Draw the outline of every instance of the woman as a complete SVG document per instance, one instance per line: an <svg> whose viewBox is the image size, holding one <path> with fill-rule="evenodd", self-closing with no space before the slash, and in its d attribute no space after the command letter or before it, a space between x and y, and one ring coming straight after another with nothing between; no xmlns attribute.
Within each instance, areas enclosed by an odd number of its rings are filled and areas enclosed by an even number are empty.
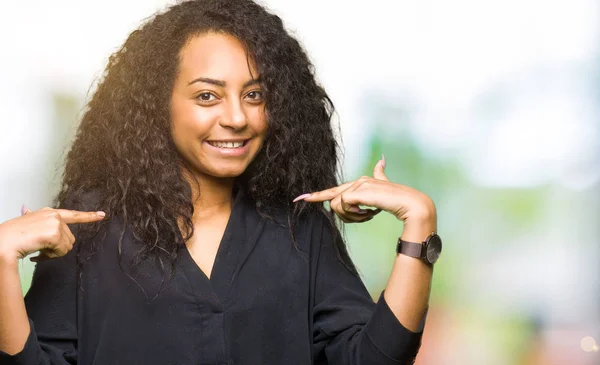
<svg viewBox="0 0 600 365"><path fill-rule="evenodd" d="M336 180L337 148L330 122L333 108L325 92L316 83L310 62L298 42L286 32L280 19L251 1L197 0L175 5L134 31L110 60L103 78L88 105L66 163L62 187L56 202L59 209L23 210L23 215L0 225L0 363L5 364L383 364L412 363L418 350L429 295L432 266L401 248L385 291L375 305L357 274L333 220L334 213L347 223L371 220L382 209L404 222L403 240L419 247L436 229L436 211L431 199L416 190L390 182L384 174L385 160L378 161L372 176L341 185ZM40 250L31 288L23 301L17 269L18 259ZM329 200L331 212L322 206Z"/></svg>

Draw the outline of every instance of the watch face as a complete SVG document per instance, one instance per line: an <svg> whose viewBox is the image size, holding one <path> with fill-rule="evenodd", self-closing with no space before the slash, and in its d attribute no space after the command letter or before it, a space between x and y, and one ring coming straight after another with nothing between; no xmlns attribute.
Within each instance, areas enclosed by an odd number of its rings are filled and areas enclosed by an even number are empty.
<svg viewBox="0 0 600 365"><path fill-rule="evenodd" d="M438 235L434 234L429 239L427 242L427 248L426 255L427 261L432 264L436 263L441 253L442 249L442 243L441 239Z"/></svg>

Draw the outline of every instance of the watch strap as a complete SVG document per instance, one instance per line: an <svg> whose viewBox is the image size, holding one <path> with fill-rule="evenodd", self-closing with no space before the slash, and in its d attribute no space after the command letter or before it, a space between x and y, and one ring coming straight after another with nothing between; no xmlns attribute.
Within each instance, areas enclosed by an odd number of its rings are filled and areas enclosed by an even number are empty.
<svg viewBox="0 0 600 365"><path fill-rule="evenodd" d="M416 258L422 258L422 252L424 245L421 243L417 243L405 241L398 239L397 249L397 253L405 255Z"/></svg>

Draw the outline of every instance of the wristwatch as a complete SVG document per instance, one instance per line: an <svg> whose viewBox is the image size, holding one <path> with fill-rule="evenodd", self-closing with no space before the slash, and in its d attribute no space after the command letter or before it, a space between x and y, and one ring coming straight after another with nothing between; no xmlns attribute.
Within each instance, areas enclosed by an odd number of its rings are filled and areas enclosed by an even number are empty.
<svg viewBox="0 0 600 365"><path fill-rule="evenodd" d="M442 251L442 241L439 235L433 233L427 237L425 241L421 243L417 243L404 241L399 237L396 250L398 253L423 260L426 264L432 265L436 263Z"/></svg>

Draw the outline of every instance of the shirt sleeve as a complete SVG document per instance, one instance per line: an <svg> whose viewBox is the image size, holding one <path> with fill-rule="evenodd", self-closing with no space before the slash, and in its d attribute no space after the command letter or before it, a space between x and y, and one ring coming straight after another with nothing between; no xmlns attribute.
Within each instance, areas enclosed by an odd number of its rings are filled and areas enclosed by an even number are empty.
<svg viewBox="0 0 600 365"><path fill-rule="evenodd" d="M328 222L321 225L320 234L314 238L319 240L319 248L315 259L317 263L315 278L313 318L313 349L315 364L326 363L333 365L413 364L421 343L424 318L421 322L420 332L414 333L404 327L391 311L382 294L378 301L374 303L359 276L347 268L340 259L335 247L335 240L343 240L337 230L333 230Z"/></svg>
<svg viewBox="0 0 600 365"><path fill-rule="evenodd" d="M0 351L0 364L7 365L56 365L77 364L77 329L76 325L77 311L77 303L76 255L75 250L71 250L68 254L62 257L37 263L33 277L32 284L25 298L25 302L30 324L30 333L23 350L19 353L12 355Z"/></svg>

